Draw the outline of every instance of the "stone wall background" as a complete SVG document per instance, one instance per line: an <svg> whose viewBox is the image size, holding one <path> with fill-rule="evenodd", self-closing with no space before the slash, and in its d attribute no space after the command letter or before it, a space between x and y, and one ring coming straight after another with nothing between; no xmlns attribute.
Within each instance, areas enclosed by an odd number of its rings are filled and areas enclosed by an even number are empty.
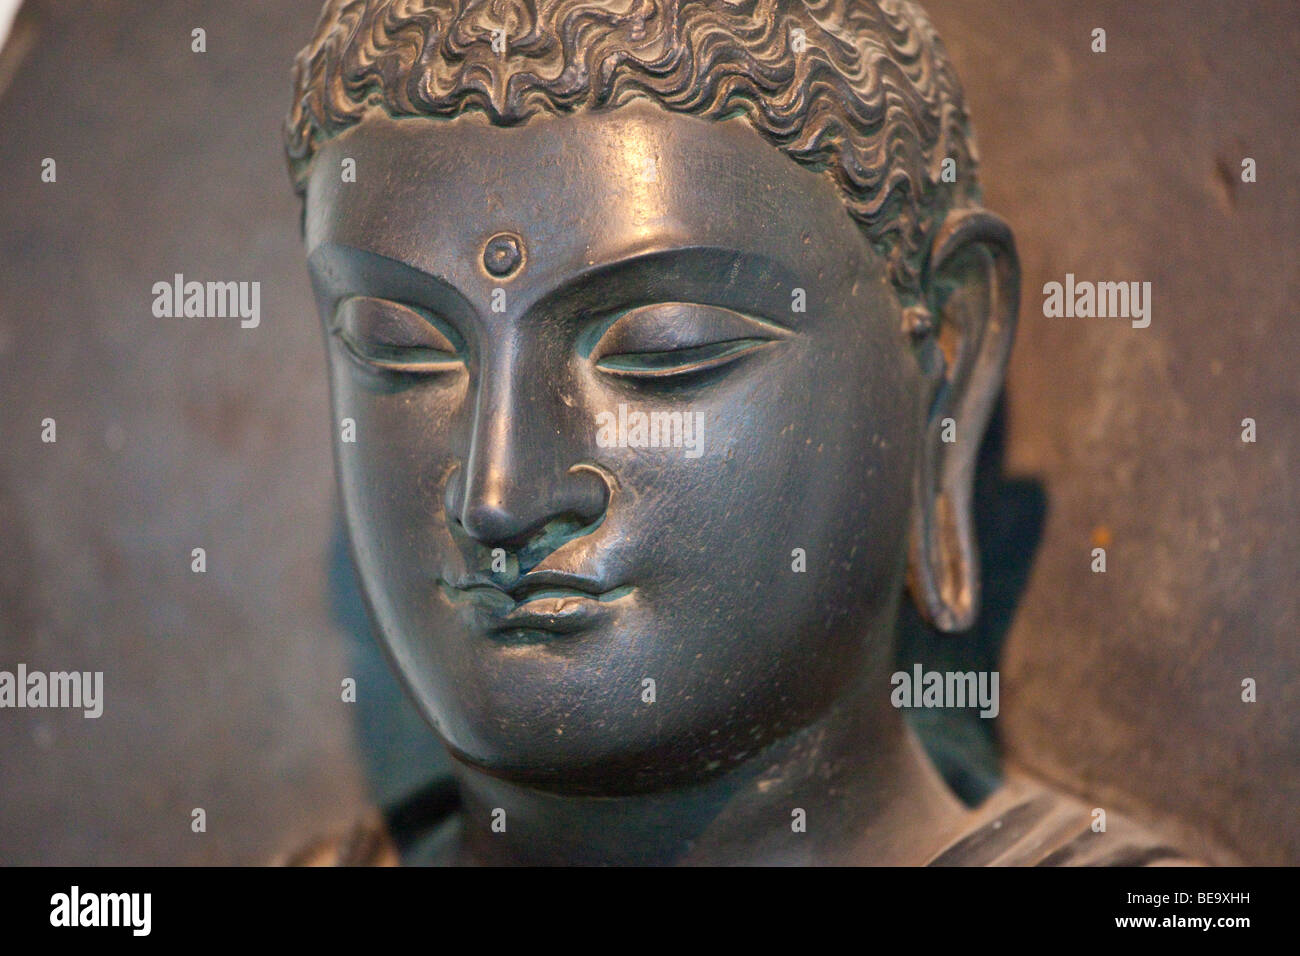
<svg viewBox="0 0 1300 956"><path fill-rule="evenodd" d="M1006 392L1005 471L1040 482L1048 499L1041 542L1002 651L1004 708L998 734L1010 757L1065 787L1164 826L1207 858L1276 864L1300 862L1300 486L1297 288L1300 191L1293 132L1300 124L1300 21L1287 3L978 2L931 0L928 8L963 78L982 147L986 201L1015 227L1025 274L1020 328ZM1071 271L1080 279L1145 280L1153 283L1153 323L1140 331L1120 320L1043 318L1042 287ZM1107 574L1090 572L1090 549L1109 539ZM1107 53L1088 52L1094 27L1107 30ZM1256 159L1258 182L1241 183L1241 158ZM1258 681L1258 703L1240 701L1244 677ZM1260 428L1256 445L1240 441L1246 416Z"/></svg>

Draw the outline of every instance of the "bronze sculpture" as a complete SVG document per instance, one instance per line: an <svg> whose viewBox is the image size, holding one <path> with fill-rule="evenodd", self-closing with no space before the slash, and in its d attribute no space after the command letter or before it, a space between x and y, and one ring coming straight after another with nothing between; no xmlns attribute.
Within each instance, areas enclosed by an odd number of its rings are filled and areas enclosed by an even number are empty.
<svg viewBox="0 0 1300 956"><path fill-rule="evenodd" d="M1120 819L1096 832L1084 806L1017 779L979 811L967 811L944 786L891 702L894 627L905 582L925 617L945 632L968 628L979 607L979 575L971 519L971 472L1013 339L1020 273L1010 228L979 205L975 151L958 82L924 13L906 0L628 0L600 5L576 0L332 0L297 66L288 141L312 277L329 344L338 473L355 558L378 632L415 701L454 756L462 808L413 855L424 861L567 863L1030 863L1170 861L1178 855Z"/></svg>

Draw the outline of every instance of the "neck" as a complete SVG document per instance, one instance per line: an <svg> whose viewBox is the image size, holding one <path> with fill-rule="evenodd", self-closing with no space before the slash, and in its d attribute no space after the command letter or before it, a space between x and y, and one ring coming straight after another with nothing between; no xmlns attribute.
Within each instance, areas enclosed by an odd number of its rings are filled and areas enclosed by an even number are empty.
<svg viewBox="0 0 1300 956"><path fill-rule="evenodd" d="M464 807L462 841L457 854L460 862L486 864L822 864L905 865L925 862L958 833L965 812L938 776L898 711L890 706L886 679L856 688L819 720L775 743L741 765L704 783L663 792L615 797L561 795L514 784L458 762L456 772Z"/></svg>

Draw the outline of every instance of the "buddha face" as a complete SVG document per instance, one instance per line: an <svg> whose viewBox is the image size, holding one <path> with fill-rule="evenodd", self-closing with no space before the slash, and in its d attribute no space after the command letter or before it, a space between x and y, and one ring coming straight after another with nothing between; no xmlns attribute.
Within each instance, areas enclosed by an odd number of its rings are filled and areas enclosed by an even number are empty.
<svg viewBox="0 0 1300 956"><path fill-rule="evenodd" d="M627 792L707 777L746 759L777 738L814 721L886 659L906 558L911 483L925 418L925 390L883 262L847 214L831 181L786 158L739 119L709 123L643 102L605 113L541 116L520 127L496 128L472 113L453 120L370 118L322 146L308 184L306 234L310 268L327 337L342 497L356 562L382 640L418 705L458 758L498 776L566 792Z"/></svg>

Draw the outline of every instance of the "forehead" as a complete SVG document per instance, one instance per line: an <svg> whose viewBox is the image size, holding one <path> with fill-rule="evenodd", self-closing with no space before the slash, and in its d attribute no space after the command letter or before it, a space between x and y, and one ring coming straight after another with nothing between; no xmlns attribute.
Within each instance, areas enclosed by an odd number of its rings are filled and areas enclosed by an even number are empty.
<svg viewBox="0 0 1300 956"><path fill-rule="evenodd" d="M882 262L849 216L830 180L795 163L739 119L717 122L671 113L650 103L636 103L613 111L538 117L520 127L494 127L476 113L449 120L373 116L325 144L316 157L307 192L306 238L308 255L321 243L338 243L396 259L460 287L483 283L482 248L492 236L507 230L524 238L529 282L545 282L638 253L682 246L712 246L766 258L788 275L829 281L846 276L883 275ZM342 173L355 163L355 182Z"/></svg>

